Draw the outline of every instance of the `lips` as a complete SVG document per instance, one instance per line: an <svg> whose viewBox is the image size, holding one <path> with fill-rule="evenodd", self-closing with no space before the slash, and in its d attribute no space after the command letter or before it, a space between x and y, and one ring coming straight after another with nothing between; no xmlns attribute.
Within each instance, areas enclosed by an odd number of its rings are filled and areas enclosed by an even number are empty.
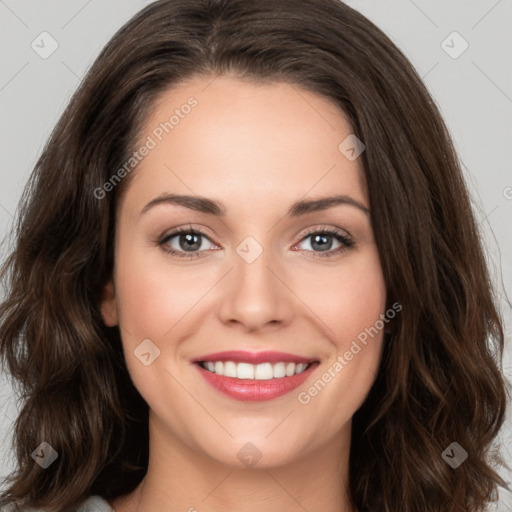
<svg viewBox="0 0 512 512"><path fill-rule="evenodd" d="M317 360L307 358L287 353L270 351L257 353L244 351L226 351L205 355L193 360L194 365L198 370L207 383L225 395L241 401L261 401L276 398L292 391L302 384L311 374L319 363Z"/></svg>

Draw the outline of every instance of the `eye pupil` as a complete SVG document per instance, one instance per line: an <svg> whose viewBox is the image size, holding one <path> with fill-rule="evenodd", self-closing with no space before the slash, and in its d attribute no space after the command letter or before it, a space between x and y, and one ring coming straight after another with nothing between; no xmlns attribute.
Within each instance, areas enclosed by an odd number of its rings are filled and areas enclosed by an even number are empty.
<svg viewBox="0 0 512 512"><path fill-rule="evenodd" d="M321 234L317 234L313 236L313 241L312 246L315 248L319 248L321 251L325 250L329 250L332 246L332 236L328 235ZM315 247L315 244L318 244L317 247Z"/></svg>
<svg viewBox="0 0 512 512"><path fill-rule="evenodd" d="M180 239L179 240L180 244L180 248L187 250L196 250L200 248L201 244L200 235L192 233L187 233L189 234L184 234L180 235Z"/></svg>

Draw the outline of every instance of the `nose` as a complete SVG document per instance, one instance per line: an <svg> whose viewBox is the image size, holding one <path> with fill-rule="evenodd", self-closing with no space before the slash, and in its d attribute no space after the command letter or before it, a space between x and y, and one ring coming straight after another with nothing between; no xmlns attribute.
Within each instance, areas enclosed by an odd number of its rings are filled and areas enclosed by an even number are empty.
<svg viewBox="0 0 512 512"><path fill-rule="evenodd" d="M222 292L219 314L221 321L227 324L234 324L247 331L253 331L270 328L270 329L287 324L293 316L293 293L287 286L283 269L276 261L271 258L270 250L264 250L255 261L246 260L238 254L234 254L233 261L234 267L222 284Z"/></svg>

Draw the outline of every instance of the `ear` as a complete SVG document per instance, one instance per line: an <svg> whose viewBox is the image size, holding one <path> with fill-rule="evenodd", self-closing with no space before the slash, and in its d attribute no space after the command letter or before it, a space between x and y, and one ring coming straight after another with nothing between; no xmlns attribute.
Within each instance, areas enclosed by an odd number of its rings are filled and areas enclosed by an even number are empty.
<svg viewBox="0 0 512 512"><path fill-rule="evenodd" d="M103 289L100 307L101 313L104 321L107 326L112 327L118 324L117 312L117 306L116 302L114 286L112 280L107 283Z"/></svg>

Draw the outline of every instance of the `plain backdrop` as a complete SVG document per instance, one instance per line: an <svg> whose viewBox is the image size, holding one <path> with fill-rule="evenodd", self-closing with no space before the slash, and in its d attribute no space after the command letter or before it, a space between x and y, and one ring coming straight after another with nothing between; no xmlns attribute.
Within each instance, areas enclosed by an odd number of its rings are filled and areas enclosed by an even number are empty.
<svg viewBox="0 0 512 512"><path fill-rule="evenodd" d="M512 159L512 0L353 0L346 2L361 12L387 33L413 63L433 96L450 130L464 167L482 233L488 252L488 257L505 321L507 346L504 363L504 372L512 383L512 313L506 297L512 297L512 174L510 166ZM0 239L6 237L10 229L21 192L48 136L82 77L102 48L120 26L149 1L138 0L0 0ZM4 375L0 375L0 478L10 472L13 458L10 448L12 424L18 412L13 393ZM512 462L512 422L510 412L501 437L505 443L504 455ZM500 489L499 511L512 510L512 494ZM507 482L512 482L512 472L501 471ZM6 256L5 242L0 249L0 260ZM54 48L52 55L43 55Z"/></svg>

